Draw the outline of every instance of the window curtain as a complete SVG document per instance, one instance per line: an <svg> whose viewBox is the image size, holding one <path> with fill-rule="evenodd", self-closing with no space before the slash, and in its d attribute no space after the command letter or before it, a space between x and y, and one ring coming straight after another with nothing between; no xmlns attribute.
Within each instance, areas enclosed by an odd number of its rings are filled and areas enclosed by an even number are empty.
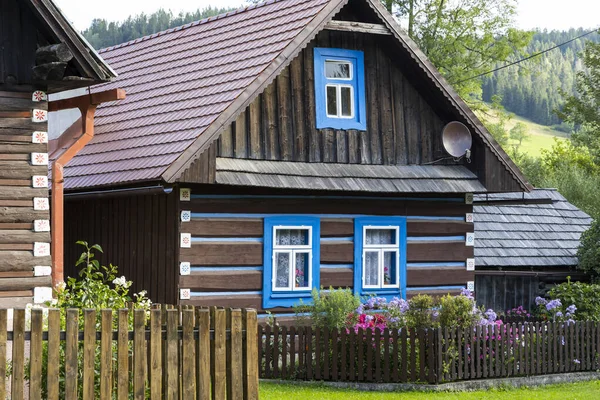
<svg viewBox="0 0 600 400"><path fill-rule="evenodd" d="M278 229L276 235L276 246L289 246L308 245L308 231L304 229L298 229L286 230ZM291 252L279 253L276 259L276 287L283 288L292 286L289 281L289 272ZM297 255L295 260L295 264L292 268L295 266L296 270L294 274L295 280L293 284L297 287L304 287L308 281L308 257Z"/></svg>

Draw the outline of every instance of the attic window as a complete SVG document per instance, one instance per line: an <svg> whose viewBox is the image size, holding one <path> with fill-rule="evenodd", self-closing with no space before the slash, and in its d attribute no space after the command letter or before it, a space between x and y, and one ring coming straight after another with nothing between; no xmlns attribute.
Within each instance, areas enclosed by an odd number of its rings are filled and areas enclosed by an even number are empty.
<svg viewBox="0 0 600 400"><path fill-rule="evenodd" d="M314 52L315 74L315 92L317 123L317 129L331 128L336 129L355 129L366 130L365 105L364 70L364 57L362 51L357 51L341 49L315 48Z"/></svg>

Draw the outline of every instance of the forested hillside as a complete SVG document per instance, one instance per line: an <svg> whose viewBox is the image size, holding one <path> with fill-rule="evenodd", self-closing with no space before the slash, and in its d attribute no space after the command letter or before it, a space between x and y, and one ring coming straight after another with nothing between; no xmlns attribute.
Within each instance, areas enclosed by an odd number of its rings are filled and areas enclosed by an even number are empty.
<svg viewBox="0 0 600 400"><path fill-rule="evenodd" d="M600 34L595 33L574 41L526 62L500 70L484 80L483 85L483 101L491 102L492 96L496 94L502 96L502 105L509 111L543 125L551 125L560 124L560 120L553 111L560 108L564 102L561 90L568 94L575 94L576 73L582 69L582 63L578 55L584 48L586 41L600 42ZM583 34L587 30L579 28L566 31L550 31L536 32L533 39L527 47L527 53L532 54L547 49Z"/></svg>
<svg viewBox="0 0 600 400"><path fill-rule="evenodd" d="M199 9L194 12L182 13L175 15L170 11L166 11L161 9L154 13L148 15L143 13L138 15L128 17L128 19L122 22L107 21L103 19L95 19L92 23L90 27L83 32L84 36L96 50L122 43L171 28L175 27L230 11L233 10L228 8L214 8L209 6L203 9Z"/></svg>

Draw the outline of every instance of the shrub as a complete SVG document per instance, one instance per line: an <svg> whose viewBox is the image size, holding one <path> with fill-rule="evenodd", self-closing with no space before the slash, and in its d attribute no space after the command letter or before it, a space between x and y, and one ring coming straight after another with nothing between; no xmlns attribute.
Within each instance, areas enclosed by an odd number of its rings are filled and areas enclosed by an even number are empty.
<svg viewBox="0 0 600 400"><path fill-rule="evenodd" d="M590 321L600 321L600 284L591 284L580 282L571 282L569 278L566 282L553 287L548 293L549 298L560 300L562 305L574 305L578 314L572 319Z"/></svg>
<svg viewBox="0 0 600 400"><path fill-rule="evenodd" d="M431 328L437 326L437 323L434 318L436 314L433 309L436 304L434 300L430 295L420 294L415 296L409 300L409 308L406 313L407 324L409 327L413 327L421 329L424 328Z"/></svg>
<svg viewBox="0 0 600 400"><path fill-rule="evenodd" d="M302 320L302 314L307 313L310 315L311 323L316 326L328 329L340 329L346 326L348 315L354 312L360 304L360 299L356 296L348 289L342 289L334 290L331 286L328 292L312 290L312 304L308 305L301 302L299 305L294 307L298 319Z"/></svg>
<svg viewBox="0 0 600 400"><path fill-rule="evenodd" d="M582 234L581 239L580 246L577 253L578 261L578 269L582 270L591 276L594 280L598 281L600 277L600 220L596 220L592 224L590 228Z"/></svg>
<svg viewBox="0 0 600 400"><path fill-rule="evenodd" d="M478 312L474 312L475 304L474 300L466 296L454 296L446 295L440 299L439 322L443 327L456 327L467 328L476 325L481 319Z"/></svg>

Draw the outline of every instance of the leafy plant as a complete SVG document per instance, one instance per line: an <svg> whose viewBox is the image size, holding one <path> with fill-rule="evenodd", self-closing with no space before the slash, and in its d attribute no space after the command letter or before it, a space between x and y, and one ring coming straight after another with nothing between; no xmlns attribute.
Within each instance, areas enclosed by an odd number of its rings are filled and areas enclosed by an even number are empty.
<svg viewBox="0 0 600 400"><path fill-rule="evenodd" d="M406 313L406 317L408 326L418 328L420 329L436 327L437 323L434 318L436 314L433 309L436 305L433 297L425 294L420 294L413 297L408 301L409 305L409 308Z"/></svg>
<svg viewBox="0 0 600 400"><path fill-rule="evenodd" d="M600 284L590 284L582 282L571 282L570 277L567 282L554 286L548 293L548 297L554 299L559 299L562 305L575 305L577 313L572 319L590 321L600 321Z"/></svg>
<svg viewBox="0 0 600 400"><path fill-rule="evenodd" d="M345 326L348 315L355 311L360 304L360 299L356 296L348 289L342 289L334 290L331 286L328 292L313 289L312 294L312 304L307 304L301 303L294 307L297 317L302 318L302 314L307 313L310 315L311 323L319 327L330 329L339 329Z"/></svg>
<svg viewBox="0 0 600 400"><path fill-rule="evenodd" d="M578 261L578 269L585 271L588 274L596 281L600 280L600 220L596 220L592 224L589 229L582 234L579 248L577 253Z"/></svg>
<svg viewBox="0 0 600 400"><path fill-rule="evenodd" d="M469 298L466 296L454 296L446 295L440 299L439 322L443 327L455 327L468 328L476 325L480 320L480 316L476 313L472 312L475 306L474 300Z"/></svg>

